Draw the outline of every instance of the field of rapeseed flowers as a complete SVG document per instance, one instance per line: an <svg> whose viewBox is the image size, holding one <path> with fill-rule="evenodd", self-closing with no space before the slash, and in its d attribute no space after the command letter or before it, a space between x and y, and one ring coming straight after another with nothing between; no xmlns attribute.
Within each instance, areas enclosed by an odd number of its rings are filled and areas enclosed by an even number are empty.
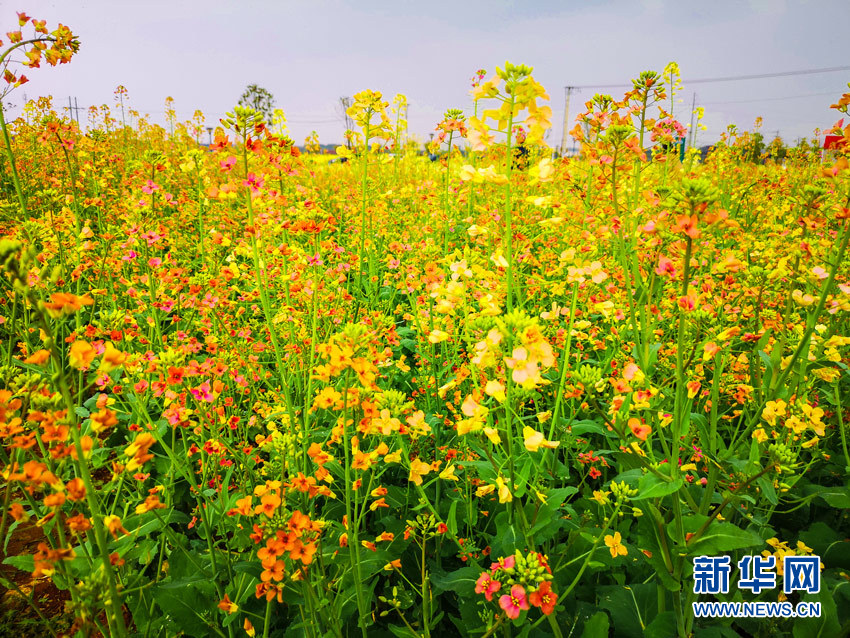
<svg viewBox="0 0 850 638"><path fill-rule="evenodd" d="M299 151L277 122L239 106L216 126L211 147L201 146L203 115L167 130L142 120L125 121L107 107L90 109L86 130L55 112L49 99L29 102L22 117L2 124L0 180L0 442L4 604L20 604L3 627L27 617L41 635L166 636L530 636L621 637L838 636L850 629L850 454L848 450L850 313L850 126L833 128L844 139L824 162L816 150L792 149L782 163L753 161L751 137L730 131L706 158L671 151L684 128L671 114L678 69L642 73L623 97L594 96L574 131L582 156L554 159L542 139L552 117L547 95L528 67L508 63L493 74L475 73L471 107L448 111L432 144L433 163L407 142L402 95L389 104L378 91L359 92L348 112L357 127L336 160ZM21 16L0 50L24 55L30 68L69 62L79 46L71 32ZM819 617L701 618L692 604L704 600L820 603ZM774 584L700 591L700 558L727 556L743 584L746 555L769 561ZM784 557L819 557L818 591L783 591ZM47 580L66 608L47 612L34 586ZM33 539L31 551L8 551L22 533ZM7 69L6 91L27 80ZM846 115L850 93L833 106Z"/></svg>

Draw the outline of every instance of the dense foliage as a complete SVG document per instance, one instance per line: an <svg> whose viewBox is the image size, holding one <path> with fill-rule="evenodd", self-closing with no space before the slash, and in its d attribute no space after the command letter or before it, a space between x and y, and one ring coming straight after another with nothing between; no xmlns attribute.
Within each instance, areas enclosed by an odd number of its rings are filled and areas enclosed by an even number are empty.
<svg viewBox="0 0 850 638"><path fill-rule="evenodd" d="M203 147L204 117L165 130L133 114L121 123L107 107L92 109L84 131L41 98L8 126L0 189L0 357L2 542L36 524L44 534L37 551L4 560L67 591L79 635L190 636L792 636L836 635L850 627L847 416L850 289L850 179L844 146L825 163L812 150L789 150L783 164L752 162L752 136L729 134L706 157L667 153L685 129L672 117L677 70L642 73L622 100L595 96L575 129L582 157L555 159L542 142L552 113L529 68L507 64L490 80L476 74L469 117L453 109L438 126L433 163L407 143L402 96L391 107L372 90L356 95L348 111L357 127L335 161L298 152L282 126L241 105L215 131L212 147ZM821 592L787 597L822 604L818 619L695 618L693 569L695 556L819 555ZM753 595L734 588L716 600L785 600L781 587ZM75 52L70 32L52 38Z"/></svg>

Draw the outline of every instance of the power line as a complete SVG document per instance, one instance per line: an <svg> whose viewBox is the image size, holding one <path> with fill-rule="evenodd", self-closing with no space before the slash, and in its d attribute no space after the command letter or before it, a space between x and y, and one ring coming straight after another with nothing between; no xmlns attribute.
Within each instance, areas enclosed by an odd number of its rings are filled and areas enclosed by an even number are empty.
<svg viewBox="0 0 850 638"><path fill-rule="evenodd" d="M831 67L790 71L734 76L728 76L682 80L683 84L699 84L723 82L746 80L754 80L781 77L818 74L845 71L850 71L850 66ZM607 84L574 86L573 89L591 89L631 87L633 84L624 84Z"/></svg>
<svg viewBox="0 0 850 638"><path fill-rule="evenodd" d="M342 117L334 117L327 119L302 119L297 116L293 118L286 116L286 123L290 124L322 124L339 123L344 121ZM148 115L152 114L163 115L167 115L170 111L158 109L133 108L131 105L130 109L136 112L140 115ZM206 117L223 117L227 115L222 112L208 111L200 111ZM77 112L90 109L93 106L86 106L80 107L76 106L70 107L64 107ZM174 110L175 115L179 116L180 112Z"/></svg>
<svg viewBox="0 0 850 638"><path fill-rule="evenodd" d="M778 101L820 96L836 95L835 90L830 92L802 94L789 96L761 98L745 100L725 101L718 101L704 102L701 104L710 105L737 104L773 101Z"/></svg>

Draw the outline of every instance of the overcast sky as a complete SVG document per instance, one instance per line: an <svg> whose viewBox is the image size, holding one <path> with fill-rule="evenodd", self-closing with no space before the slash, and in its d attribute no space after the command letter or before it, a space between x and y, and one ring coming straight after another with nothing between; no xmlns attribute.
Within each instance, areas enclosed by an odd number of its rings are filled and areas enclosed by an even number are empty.
<svg viewBox="0 0 850 638"><path fill-rule="evenodd" d="M37 18L68 25L81 39L81 50L70 64L27 71L31 81L7 97L16 114L23 97L52 94L61 106L73 95L80 106L114 104L113 90L121 83L128 89L132 107L162 122L165 97L173 96L179 119L187 119L197 107L213 125L235 104L246 85L254 82L270 90L289 118L292 137L299 143L314 129L323 143L341 142L343 129L337 99L367 88L382 91L389 102L397 92L409 97L410 130L425 140L448 107L471 111L469 78L478 67L491 73L506 60L535 67L534 77L550 91L554 125L547 142L556 147L561 139L565 85L624 83L648 68L660 71L669 60L678 61L686 84L675 114L687 124L693 91L706 111L704 141L714 141L729 122L748 129L760 114L768 140L778 132L788 142L834 123L839 115L828 108L847 87L849 71L760 80L688 85L688 79L801 70L850 65L850 0L613 0L551 1L325 0L295 1L149 0L135 3L121 0L2 0L0 26L4 32L14 27L17 9ZM586 90L572 94L571 119L595 91ZM620 95L625 89L611 89L602 92Z"/></svg>

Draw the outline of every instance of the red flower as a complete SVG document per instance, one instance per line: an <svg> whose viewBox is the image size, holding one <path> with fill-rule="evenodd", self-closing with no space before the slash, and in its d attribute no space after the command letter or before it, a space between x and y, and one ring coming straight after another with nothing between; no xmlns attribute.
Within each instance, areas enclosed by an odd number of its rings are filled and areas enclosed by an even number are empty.
<svg viewBox="0 0 850 638"><path fill-rule="evenodd" d="M520 614L522 610L528 610L529 606L525 590L521 585L516 584L511 587L510 594L506 594L500 597L499 602L500 606L506 613L509 618L516 619Z"/></svg>
<svg viewBox="0 0 850 638"><path fill-rule="evenodd" d="M529 599L531 605L540 608L544 615L551 615L557 602L558 595L551 591L551 585L550 581L544 581L538 589L530 594Z"/></svg>
<svg viewBox="0 0 850 638"><path fill-rule="evenodd" d="M494 593L498 592L501 587L501 583L492 579L489 573L483 571L476 582L475 592L479 594L483 593L488 601L491 601Z"/></svg>

